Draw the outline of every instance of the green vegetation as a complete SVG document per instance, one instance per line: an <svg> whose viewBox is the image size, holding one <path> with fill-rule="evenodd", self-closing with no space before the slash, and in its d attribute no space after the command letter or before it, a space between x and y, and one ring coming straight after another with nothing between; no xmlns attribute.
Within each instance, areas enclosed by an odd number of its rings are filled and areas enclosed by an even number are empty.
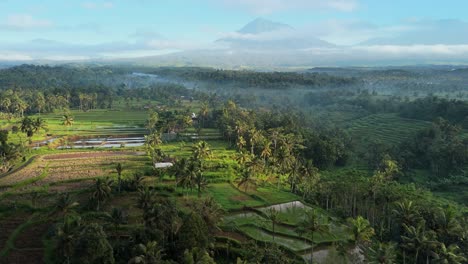
<svg viewBox="0 0 468 264"><path fill-rule="evenodd" d="M319 74L240 72L190 68L139 69L111 67L82 68L23 66L0 71L0 99L3 103L0 109L0 262L43 260L47 263L324 263L352 263L356 258L371 263L423 263L427 262L466 263L467 197L468 143L464 137L465 102L428 97L408 99L360 90L361 77L344 77ZM178 84L153 82L131 74L135 70L153 72L186 81L201 81L203 88L190 90ZM278 88L298 89L297 98L289 96L279 108L271 97L283 93ZM235 86L260 87L251 94ZM224 91L213 89L209 84L226 86ZM128 86L119 80L130 80Z"/></svg>

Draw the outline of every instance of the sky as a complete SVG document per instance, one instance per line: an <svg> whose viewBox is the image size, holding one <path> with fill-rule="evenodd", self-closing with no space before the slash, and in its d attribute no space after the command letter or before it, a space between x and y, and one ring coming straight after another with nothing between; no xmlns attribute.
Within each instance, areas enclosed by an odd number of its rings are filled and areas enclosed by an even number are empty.
<svg viewBox="0 0 468 264"><path fill-rule="evenodd" d="M433 56L449 61L455 58L468 57L468 1L464 0L259 0L69 0L0 0L0 60L81 60L97 58L122 58L158 55L182 51L213 50L227 50L236 48L228 41L222 43L216 40L230 38L254 41L272 41L296 39L305 40L318 39L331 43L334 47L298 46L301 52L309 51L318 56L325 54L362 54L368 56L422 57ZM257 35L236 32L250 21L260 17L269 20L290 25L293 29L261 32Z"/></svg>

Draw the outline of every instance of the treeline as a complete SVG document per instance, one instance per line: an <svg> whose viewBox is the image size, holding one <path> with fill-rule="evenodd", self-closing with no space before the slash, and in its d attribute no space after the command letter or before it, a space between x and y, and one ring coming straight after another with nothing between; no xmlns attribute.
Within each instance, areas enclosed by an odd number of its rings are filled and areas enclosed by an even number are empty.
<svg viewBox="0 0 468 264"><path fill-rule="evenodd" d="M339 106L347 105L352 106L357 110L366 110L369 114L384 113L398 113L401 117L427 121L433 121L438 118L442 118L459 125L464 128L468 128L468 102L454 99L447 99L434 96L429 96L412 100L407 97L395 96L388 96L383 98L375 92L371 93L367 90L359 90L355 91L339 89L341 90L334 90L311 92L305 94L303 101L307 107L316 105L320 106L341 105Z"/></svg>
<svg viewBox="0 0 468 264"><path fill-rule="evenodd" d="M195 81L212 82L218 84L238 84L246 87L261 88L290 88L298 85L312 88L327 87L337 87L355 84L359 81L355 78L339 77L325 74L313 73L279 72L266 72L223 70L207 68L160 68L153 73L164 76L170 76L189 81Z"/></svg>
<svg viewBox="0 0 468 264"><path fill-rule="evenodd" d="M459 136L461 128L450 123L449 121L440 118L434 121L431 127L424 129L419 132L412 138L405 141L393 151L393 156L398 159L403 168L412 169L429 169L435 177L435 181L445 178L451 175L463 174L463 171L468 163L468 139L463 139Z"/></svg>
<svg viewBox="0 0 468 264"><path fill-rule="evenodd" d="M217 125L226 139L242 153L247 153L262 160L267 163L285 167L300 161L313 160L315 166L323 169L335 166L340 166L345 165L352 150L351 140L345 132L337 128L323 128L314 130L310 130L307 124L308 120L304 115L290 111L262 111L248 110L238 107L234 102L229 101L222 110L216 111L212 114L217 121Z"/></svg>
<svg viewBox="0 0 468 264"><path fill-rule="evenodd" d="M23 65L0 70L0 89L16 88L44 90L57 88L62 89L71 89L75 88L86 87L90 85L95 86L99 84L104 84L106 79L111 79L127 72L123 69L115 67L101 67L57 66Z"/></svg>
<svg viewBox="0 0 468 264"><path fill-rule="evenodd" d="M172 104L183 96L187 98L197 97L196 93L181 85L169 83L154 83L143 87L131 88L119 81L120 76L128 72L119 68L98 67L94 68L86 67L81 68L60 66L55 67L24 65L7 69L0 70L0 111L9 114L19 115L50 112L71 108L83 110L112 108L116 100L123 100L128 104L133 100L156 100L163 103ZM106 79L112 79L120 85L105 85Z"/></svg>
<svg viewBox="0 0 468 264"><path fill-rule="evenodd" d="M468 102L454 99L450 100L433 96L428 96L428 97L417 99L408 103L402 105L400 112L400 115L403 117L424 120L430 121L434 120L439 117L446 119L453 123L459 124L465 128L468 128Z"/></svg>

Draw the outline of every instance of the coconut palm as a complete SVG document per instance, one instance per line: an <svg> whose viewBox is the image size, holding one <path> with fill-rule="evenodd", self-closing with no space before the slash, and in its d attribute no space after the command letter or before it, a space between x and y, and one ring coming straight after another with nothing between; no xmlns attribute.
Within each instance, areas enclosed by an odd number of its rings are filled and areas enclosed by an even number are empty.
<svg viewBox="0 0 468 264"><path fill-rule="evenodd" d="M273 207L269 209L266 214L267 218L271 223L272 225L272 236L274 242L275 240L275 229L277 222L278 224L279 218L279 211L278 211Z"/></svg>
<svg viewBox="0 0 468 264"><path fill-rule="evenodd" d="M209 111L209 110L208 106L206 102L203 102L201 105L199 116L200 114L202 121L202 127L205 127L205 121L208 115Z"/></svg>
<svg viewBox="0 0 468 264"><path fill-rule="evenodd" d="M453 244L448 247L446 247L444 243L441 243L435 255L435 263L446 264L458 264L467 263L468 261L468 260L460 250L460 248L455 244Z"/></svg>
<svg viewBox="0 0 468 264"><path fill-rule="evenodd" d="M200 141L192 147L193 157L197 160L202 160L211 156L211 152L209 144L205 141Z"/></svg>
<svg viewBox="0 0 468 264"><path fill-rule="evenodd" d="M131 264L141 264L160 263L162 260L162 255L163 257L162 251L159 247L156 241L149 241L149 242L144 245L145 244L138 244L135 249L136 256L131 259L128 263Z"/></svg>
<svg viewBox="0 0 468 264"><path fill-rule="evenodd" d="M34 122L31 118L27 117L24 117L21 121L20 128L21 132L26 133L27 137L30 138L34 135L35 130L34 126Z"/></svg>
<svg viewBox="0 0 468 264"><path fill-rule="evenodd" d="M62 120L63 118L63 125L67 127L72 126L74 122L74 118L69 114L64 114Z"/></svg>
<svg viewBox="0 0 468 264"><path fill-rule="evenodd" d="M256 184L253 173L250 168L248 168L244 167L240 169L238 174L239 176L237 179L237 185L239 188L243 187L245 192L247 192L248 188L251 186L255 186Z"/></svg>
<svg viewBox="0 0 468 264"><path fill-rule="evenodd" d="M145 146L147 147L147 151L150 152L150 151L156 149L161 143L162 145L162 141L159 133L154 132L148 135L145 135Z"/></svg>
<svg viewBox="0 0 468 264"><path fill-rule="evenodd" d="M204 189L207 187L208 183L206 179L206 177L204 177L203 173L200 169L196 171L194 179L197 187L197 191L198 197L202 197L201 196L202 189Z"/></svg>
<svg viewBox="0 0 468 264"><path fill-rule="evenodd" d="M189 163L187 158L182 158L174 163L174 164L170 169L170 173L175 177L176 187L178 182L183 176L187 174L188 163Z"/></svg>
<svg viewBox="0 0 468 264"><path fill-rule="evenodd" d="M235 159L240 165L244 165L252 161L253 157L247 152L240 151L240 152L236 154Z"/></svg>
<svg viewBox="0 0 468 264"><path fill-rule="evenodd" d="M79 205L79 203L72 200L69 193L64 193L66 194L61 195L57 201L55 205L55 211L60 214L65 215Z"/></svg>
<svg viewBox="0 0 468 264"><path fill-rule="evenodd" d="M261 151L260 156L263 160L265 164L266 163L269 157L272 155L272 151L270 146L270 142L267 138L263 138L263 141L261 143Z"/></svg>
<svg viewBox="0 0 468 264"><path fill-rule="evenodd" d="M249 130L249 143L251 150L250 149L251 155L254 155L255 147L256 143L260 141L262 137L261 133L257 130L257 129L253 128Z"/></svg>
<svg viewBox="0 0 468 264"><path fill-rule="evenodd" d="M372 237L375 233L374 229L371 226L368 220L362 217L363 216L359 216L355 219L351 218L347 220L350 225L351 231L353 236L354 242L357 245L363 243L371 242L370 241Z"/></svg>
<svg viewBox="0 0 468 264"><path fill-rule="evenodd" d="M92 197L96 202L96 208L98 212L100 210L100 206L103 202L109 198L111 194L113 181L110 179L104 179L98 178L95 183L94 191L92 195Z"/></svg>
<svg viewBox="0 0 468 264"><path fill-rule="evenodd" d="M116 232L119 226L127 223L127 216L123 210L118 208L113 208L110 215L109 213L107 216L108 221L113 225L114 229Z"/></svg>
<svg viewBox="0 0 468 264"><path fill-rule="evenodd" d="M459 233L463 231L462 227L457 219L457 214L456 210L452 207L446 207L448 208L439 209L434 218L435 222L435 230L440 238L442 238L445 243L449 242L451 238L456 237Z"/></svg>
<svg viewBox="0 0 468 264"><path fill-rule="evenodd" d="M121 176L123 169L122 165L120 164L122 163L118 163L116 166L116 171L118 175L118 191L120 194L121 190Z"/></svg>
<svg viewBox="0 0 468 264"><path fill-rule="evenodd" d="M419 211L418 209L413 202L414 201L405 200L401 202L397 202L394 210L392 211L396 218L400 220L401 225L403 226L403 224L410 226L416 223L420 220Z"/></svg>
<svg viewBox="0 0 468 264"><path fill-rule="evenodd" d="M242 135L238 135L237 142L236 140L236 145L239 151L242 151L246 144L246 142L243 136Z"/></svg>
<svg viewBox="0 0 468 264"><path fill-rule="evenodd" d="M151 112L148 119L146 124L146 128L150 131L151 134L155 132L156 130L156 126L159 121L159 116L157 112Z"/></svg>
<svg viewBox="0 0 468 264"><path fill-rule="evenodd" d="M153 203L153 198L155 194L152 189L150 189L147 187L143 188L139 188L138 193L138 201L137 199L138 206L139 208L144 209L149 208Z"/></svg>
<svg viewBox="0 0 468 264"><path fill-rule="evenodd" d="M366 247L363 251L367 261L366 263L371 264L391 264L396 263L396 256L397 258L396 249L396 244L392 243L383 243L379 242L374 245L370 247Z"/></svg>
<svg viewBox="0 0 468 264"><path fill-rule="evenodd" d="M37 132L42 129L45 130L47 130L47 125L44 119L43 119L39 117L34 120L33 119L33 124L34 132Z"/></svg>
<svg viewBox="0 0 468 264"><path fill-rule="evenodd" d="M201 171L201 162L193 159L191 159L188 164L186 171L186 173L182 175L179 179L178 184L179 184L184 188L192 190L195 185L197 184L196 180L198 171ZM199 176L199 180L202 180L201 176L200 178Z"/></svg>
<svg viewBox="0 0 468 264"><path fill-rule="evenodd" d="M434 240L435 235L433 232L425 230L425 221L420 221L417 226L409 226L405 224L404 225L406 235L402 236L403 248L408 251L414 251L415 255L415 263L419 262L418 261L420 252L424 250L426 252L427 262L430 254L437 244L437 241Z"/></svg>
<svg viewBox="0 0 468 264"><path fill-rule="evenodd" d="M81 225L81 218L76 216L69 216L64 218L63 222L57 225L56 233L57 241L57 250L61 256L65 257L65 263L70 263L70 258L72 255L75 248L75 244L77 236L76 231Z"/></svg>
<svg viewBox="0 0 468 264"><path fill-rule="evenodd" d="M314 208L313 210L305 211L304 219L300 222L296 231L302 236L304 233L310 240L310 262L308 263L313 263L313 255L315 243L314 238L314 234L322 234L329 233L330 227L326 219L320 219L319 215Z"/></svg>

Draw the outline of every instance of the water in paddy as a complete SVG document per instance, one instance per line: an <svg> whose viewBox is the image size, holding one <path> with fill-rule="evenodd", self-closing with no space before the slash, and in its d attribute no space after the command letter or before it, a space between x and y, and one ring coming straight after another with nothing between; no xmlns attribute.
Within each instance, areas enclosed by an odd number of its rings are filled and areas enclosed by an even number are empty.
<svg viewBox="0 0 468 264"><path fill-rule="evenodd" d="M69 149L73 148L77 149L90 148L107 148L130 147L136 147L143 146L145 142L145 137L109 137L107 138L92 138L73 141L68 144L69 145L63 146L59 146L58 149L65 149L63 148Z"/></svg>

